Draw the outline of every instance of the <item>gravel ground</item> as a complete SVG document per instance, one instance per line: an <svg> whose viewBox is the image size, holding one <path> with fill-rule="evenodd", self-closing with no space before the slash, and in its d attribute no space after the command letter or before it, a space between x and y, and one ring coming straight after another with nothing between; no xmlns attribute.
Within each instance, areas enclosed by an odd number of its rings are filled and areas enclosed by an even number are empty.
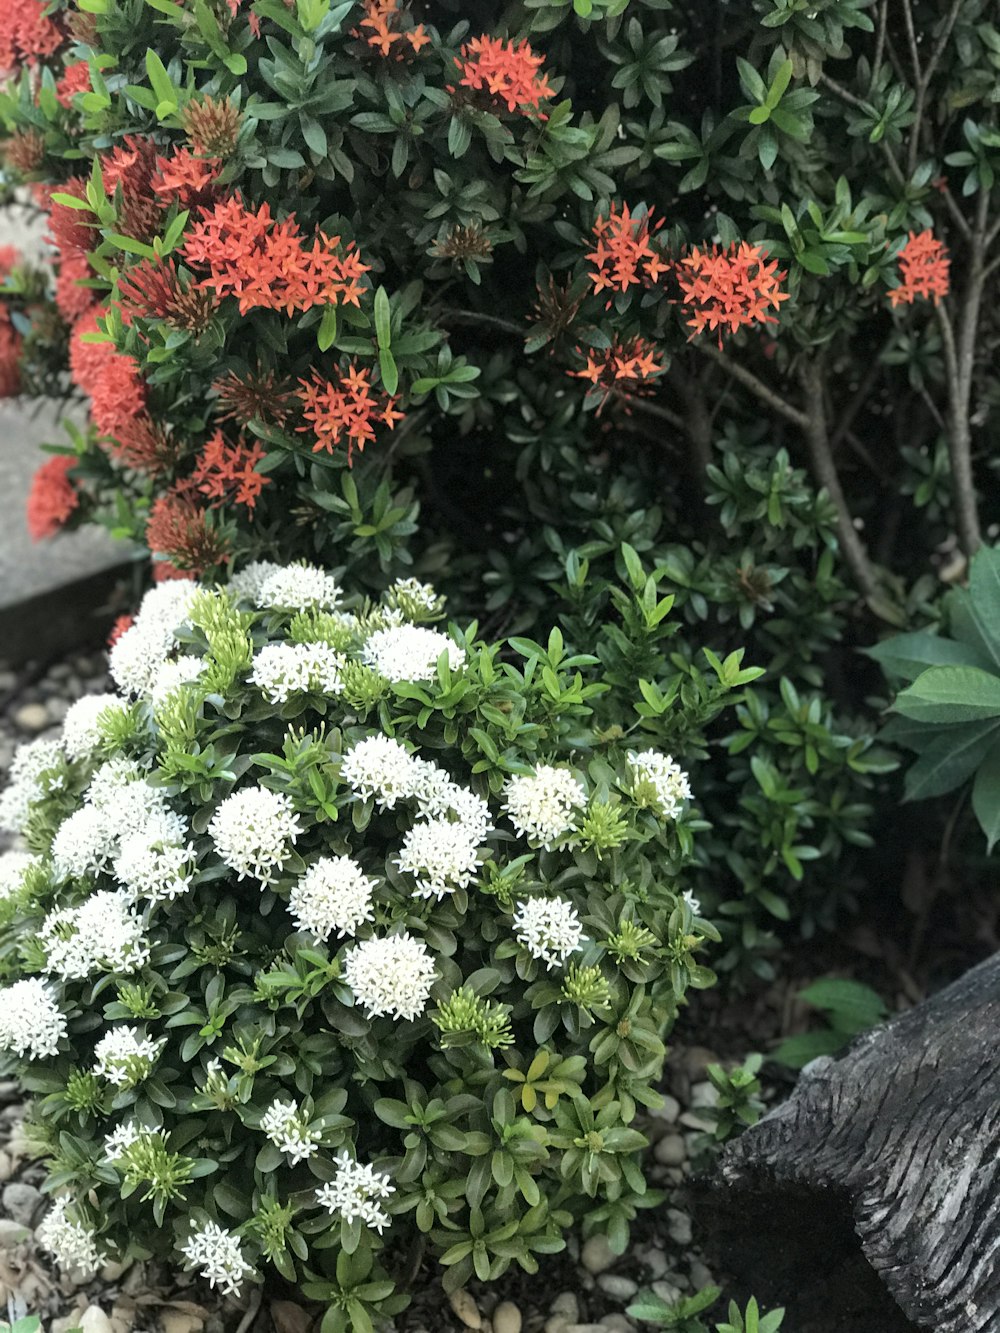
<svg viewBox="0 0 1000 1333"><path fill-rule="evenodd" d="M486 1289L474 1285L447 1300L429 1271L424 1282L418 1274L412 1306L394 1322L396 1333L457 1333L469 1327L491 1333L596 1333L637 1327L623 1312L639 1290L651 1288L668 1302L695 1291L714 1280L698 1251L684 1204L683 1184L697 1164L703 1166L710 1124L703 1116L716 1094L704 1076L705 1066L718 1057L705 1047L673 1047L667 1073L665 1105L642 1126L652 1142L647 1178L669 1195L667 1205L639 1215L630 1249L621 1258L612 1254L604 1238L570 1242L566 1252L543 1262L541 1273L531 1278L516 1269ZM50 1333L65 1333L78 1325L90 1333L307 1333L318 1311L281 1299L259 1300L259 1288L247 1293L243 1305L220 1297L190 1275L149 1264L109 1265L89 1281L59 1272L43 1251L34 1247L32 1232L44 1215L43 1166L28 1160L18 1126L26 1110L16 1083L0 1083L0 1310L6 1303L11 1319L24 1313L41 1315ZM0 668L0 775L6 771L16 746L59 724L73 699L111 688L102 654L77 655L43 668L28 666L18 674Z"/></svg>

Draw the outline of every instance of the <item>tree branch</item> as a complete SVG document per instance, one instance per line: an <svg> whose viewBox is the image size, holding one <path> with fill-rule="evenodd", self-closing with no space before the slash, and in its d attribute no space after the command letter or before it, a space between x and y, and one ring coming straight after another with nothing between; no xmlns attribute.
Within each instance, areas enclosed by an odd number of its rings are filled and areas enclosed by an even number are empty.
<svg viewBox="0 0 1000 1333"><path fill-rule="evenodd" d="M875 114L874 108L824 72L820 72L820 82L826 86L837 96L847 103L869 114ZM887 161L892 174L899 185L905 185L906 177L894 154L891 146L883 135L879 143L880 148Z"/></svg>
<svg viewBox="0 0 1000 1333"><path fill-rule="evenodd" d="M879 75L884 54L887 22L888 0L880 0L876 46L872 67L869 89L869 94L873 91Z"/></svg>
<svg viewBox="0 0 1000 1333"><path fill-rule="evenodd" d="M953 220L966 240L970 240L972 236L972 229L967 219L958 206L947 186L945 186L942 193Z"/></svg>
<svg viewBox="0 0 1000 1333"><path fill-rule="evenodd" d="M835 451L842 440L848 436L858 412L866 400L882 368L879 356L875 356L869 362L866 370L858 386L840 417L830 437L830 451Z"/></svg>
<svg viewBox="0 0 1000 1333"><path fill-rule="evenodd" d="M909 0L904 0L904 8L917 78L917 86L913 120L910 135L908 159L908 172L911 176L915 169L920 149L920 141L926 97L934 73L949 40L963 0L953 0L944 28L939 36L926 67L921 75L917 56L915 40L912 29L912 14Z"/></svg>
<svg viewBox="0 0 1000 1333"><path fill-rule="evenodd" d="M517 336L523 340L526 334L525 325L488 313L450 308L446 308L438 312L438 318L445 323L489 327Z"/></svg>
<svg viewBox="0 0 1000 1333"><path fill-rule="evenodd" d="M731 360L714 344L706 340L699 340L694 344L700 351L725 368L728 373L774 411L804 431L809 420L806 414L788 402L762 381L740 364Z"/></svg>
<svg viewBox="0 0 1000 1333"><path fill-rule="evenodd" d="M687 428L684 418L679 414L666 407L648 399L633 395L629 400L628 405L630 411L637 412L650 417L664 421L676 429L686 432Z"/></svg>

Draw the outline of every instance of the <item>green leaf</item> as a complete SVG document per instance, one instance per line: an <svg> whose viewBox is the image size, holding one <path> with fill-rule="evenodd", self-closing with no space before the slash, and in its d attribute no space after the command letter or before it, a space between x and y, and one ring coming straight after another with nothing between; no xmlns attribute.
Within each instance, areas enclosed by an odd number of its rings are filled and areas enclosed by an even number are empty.
<svg viewBox="0 0 1000 1333"><path fill-rule="evenodd" d="M868 986L850 979L824 978L799 991L799 999L834 1016L841 1031L858 1032L868 1029L884 1019L887 1013L886 1006L880 996Z"/></svg>
<svg viewBox="0 0 1000 1333"><path fill-rule="evenodd" d="M386 347L379 351L379 361L381 377L384 388L390 396L395 394L398 387L398 369L392 354Z"/></svg>
<svg viewBox="0 0 1000 1333"><path fill-rule="evenodd" d="M330 305L325 308L317 334L317 344L320 351L325 352L332 346L337 337L338 319L337 307Z"/></svg>
<svg viewBox="0 0 1000 1333"><path fill-rule="evenodd" d="M987 849L990 853L1000 838L1000 746L995 746L979 769L973 785L972 806L977 819L987 839Z"/></svg>
<svg viewBox="0 0 1000 1333"><path fill-rule="evenodd" d="M391 346L391 312L389 298L384 287L380 286L376 292L374 304L374 312L377 342L380 349L389 350Z"/></svg>
<svg viewBox="0 0 1000 1333"><path fill-rule="evenodd" d="M894 635L869 648L861 650L863 654L875 660L889 678L897 677L906 681L913 681L928 667L943 665L958 665L973 666L988 670L991 665L990 659L977 646L924 631Z"/></svg>
<svg viewBox="0 0 1000 1333"><path fill-rule="evenodd" d="M923 734L933 737L925 747L917 742L918 757L906 774L905 800L919 800L944 794L957 788L974 773L997 740L1000 724L999 720L985 725L980 722L948 727L942 735L938 729L929 730Z"/></svg>
<svg viewBox="0 0 1000 1333"><path fill-rule="evenodd" d="M973 558L970 567L969 594L971 610L984 641L988 647L994 663L1000 666L1000 548L982 547Z"/></svg>
<svg viewBox="0 0 1000 1333"><path fill-rule="evenodd" d="M931 668L920 675L915 682L897 696L893 709L911 720L935 723L965 722L1000 717L1000 677L976 667L943 666Z"/></svg>
<svg viewBox="0 0 1000 1333"><path fill-rule="evenodd" d="M159 55L153 49L147 49L145 60L147 74L154 93L159 103L172 103L176 108L177 100L177 92Z"/></svg>
<svg viewBox="0 0 1000 1333"><path fill-rule="evenodd" d="M845 1034L825 1029L809 1033L798 1034L788 1038L769 1057L777 1063L799 1070L818 1057L824 1055L831 1055L842 1049L846 1044Z"/></svg>

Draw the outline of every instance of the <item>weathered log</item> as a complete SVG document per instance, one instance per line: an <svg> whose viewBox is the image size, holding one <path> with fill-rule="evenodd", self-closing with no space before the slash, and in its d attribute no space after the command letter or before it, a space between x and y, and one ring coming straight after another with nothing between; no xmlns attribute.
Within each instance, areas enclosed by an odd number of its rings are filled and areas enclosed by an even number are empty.
<svg viewBox="0 0 1000 1333"><path fill-rule="evenodd" d="M843 1057L815 1063L802 1077L792 1096L726 1149L708 1197L715 1251L724 1266L768 1304L788 1300L790 1326L798 1333L887 1333L925 1327L939 1333L1000 1332L1000 953L920 1005L857 1041Z"/></svg>

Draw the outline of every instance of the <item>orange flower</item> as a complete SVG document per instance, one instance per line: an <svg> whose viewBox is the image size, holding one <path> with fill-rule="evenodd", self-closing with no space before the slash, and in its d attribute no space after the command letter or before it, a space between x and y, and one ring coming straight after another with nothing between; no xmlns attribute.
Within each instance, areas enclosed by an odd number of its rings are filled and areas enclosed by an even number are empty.
<svg viewBox="0 0 1000 1333"><path fill-rule="evenodd" d="M586 366L580 370L566 372L572 376L588 380L592 386L587 395L598 393L601 399L598 411L602 410L609 397L614 396L624 399L650 392L650 382L666 368L658 358L661 354L655 345L638 335L625 339L616 337L609 348L601 350L587 349ZM577 349L580 355L584 355L583 349Z"/></svg>
<svg viewBox="0 0 1000 1333"><path fill-rule="evenodd" d="M53 55L64 42L63 32L46 14L47 5L40 0L0 0L0 72L13 72L22 64L35 65L38 57Z"/></svg>
<svg viewBox="0 0 1000 1333"><path fill-rule="evenodd" d="M404 23L410 21L408 11L401 10L397 0L363 0L365 15L359 25L361 29L370 29L370 35L366 36L367 45L377 50L384 57L394 54L396 60L403 60L408 53L404 46L397 47L397 43L408 43L411 52L416 53L431 41L422 24L406 29ZM355 30L353 36L364 37L365 33Z"/></svg>
<svg viewBox="0 0 1000 1333"><path fill-rule="evenodd" d="M85 336L104 332L98 325L98 317L105 313L104 306L94 306L73 325L70 339L69 362L70 374L74 383L86 394L92 394L104 368L109 359L115 355L114 345L110 341L92 342L83 341Z"/></svg>
<svg viewBox="0 0 1000 1333"><path fill-rule="evenodd" d="M592 229L597 245L586 257L595 265L591 280L597 294L606 289L626 292L631 285L652 286L668 268L660 252L650 245L650 235L664 224L662 219L654 223L651 210L640 216L631 215L628 206L612 205L608 218L599 218Z"/></svg>
<svg viewBox="0 0 1000 1333"><path fill-rule="evenodd" d="M255 471L256 465L263 459L265 450L258 442L249 447L241 438L236 444L228 444L221 430L216 430L205 446L198 460L191 480L200 492L216 503L213 507L226 503L242 504L252 511L263 488L271 482L271 478Z"/></svg>
<svg viewBox="0 0 1000 1333"><path fill-rule="evenodd" d="M190 209L198 205L207 206L213 202L219 191L217 177L223 165L221 159L197 157L187 148L175 148L169 158L157 156L155 160L156 172L152 179L152 190L167 208L175 199L182 208Z"/></svg>
<svg viewBox="0 0 1000 1333"><path fill-rule="evenodd" d="M110 650L134 623L134 617L129 614L122 614L117 617L108 636L107 643L107 648Z"/></svg>
<svg viewBox="0 0 1000 1333"><path fill-rule="evenodd" d="M56 96L59 103L65 108L71 108L76 94L91 91L91 84L89 64L86 60L74 62L67 65L63 74L56 84Z"/></svg>
<svg viewBox="0 0 1000 1333"><path fill-rule="evenodd" d="M92 226L94 220L89 213L49 200L44 206L49 207L49 227L50 239L63 257L73 250L85 252L99 241ZM87 182L82 178L75 176L59 187L58 192L81 199L85 199Z"/></svg>
<svg viewBox="0 0 1000 1333"><path fill-rule="evenodd" d="M537 111L540 119L547 119L539 111L542 102L554 94L546 76L538 73L544 59L533 52L527 41L518 42L485 36L473 39L461 48L461 58L456 61L461 77L460 86L486 93L490 99L505 103L509 112L527 115Z"/></svg>
<svg viewBox="0 0 1000 1333"><path fill-rule="evenodd" d="M279 379L275 370L258 370L240 377L235 371L229 371L212 385L218 396L219 405L223 410L217 414L220 421L232 420L243 428L256 419L268 424L282 426L287 422L291 409L289 401L289 383Z"/></svg>
<svg viewBox="0 0 1000 1333"><path fill-rule="evenodd" d="M935 238L928 228L919 234L909 232L909 239L898 255L901 281L899 286L889 290L888 297L893 307L903 304L912 304L917 298L933 300L936 305L950 290L949 272L950 262L944 244Z"/></svg>
<svg viewBox="0 0 1000 1333"><path fill-rule="evenodd" d="M91 415L99 434L116 436L145 408L145 387L138 373L138 367L133 358L112 350L95 377L91 391Z"/></svg>
<svg viewBox="0 0 1000 1333"><path fill-rule="evenodd" d="M135 318L160 319L174 327L198 334L204 331L211 321L215 306L213 294L195 285L185 286L181 280L175 263L170 257L162 259L144 259L130 266L118 279L118 303L125 325L130 324Z"/></svg>
<svg viewBox="0 0 1000 1333"><path fill-rule="evenodd" d="M225 563L230 555L228 544L223 534L212 526L205 511L189 496L174 490L156 500L151 509L146 531L146 542L150 551L166 557L178 572L185 572L198 578L209 569Z"/></svg>
<svg viewBox="0 0 1000 1333"><path fill-rule="evenodd" d="M113 198L119 188L121 192L116 229L121 233L146 242L159 233L163 210L152 188L157 159L155 145L150 138L128 134L114 148L99 157L105 191Z"/></svg>
<svg viewBox="0 0 1000 1333"><path fill-rule="evenodd" d="M2 245L0 249L0 282L5 281L10 275L14 268L20 264L23 257L17 247L10 245Z"/></svg>
<svg viewBox="0 0 1000 1333"><path fill-rule="evenodd" d="M778 307L789 295L778 287L786 272L777 272L777 260L766 265L767 251L746 242L738 242L721 251L717 245L709 251L694 247L689 255L682 258L678 266L678 281L684 293L682 300L687 309L687 322L695 337L705 329L718 330L720 348L724 329L734 334L739 328L778 321L769 311Z"/></svg>
<svg viewBox="0 0 1000 1333"><path fill-rule="evenodd" d="M172 441L163 428L152 420L146 412L142 411L130 418L121 420L117 425L115 436L104 441L102 446L111 457L124 466L154 476L161 475L174 466L177 460L177 451Z"/></svg>
<svg viewBox="0 0 1000 1333"><path fill-rule="evenodd" d="M299 380L302 387L299 397L303 405L303 414L309 424L299 428L300 432L311 430L316 438L312 452L326 451L330 453L346 438L349 463L355 446L360 451L376 437L376 422L392 428L404 415L395 408L398 398L389 396L371 384L370 371L351 362L336 381L326 380L315 369L310 380Z"/></svg>
<svg viewBox="0 0 1000 1333"><path fill-rule="evenodd" d="M37 170L45 159L45 138L39 131L33 128L18 130L2 144L2 154L6 163L21 175L26 175Z"/></svg>
<svg viewBox="0 0 1000 1333"><path fill-rule="evenodd" d="M22 346L22 339L12 322L5 306L0 305L0 399L16 396L20 389L20 369L19 362Z"/></svg>
<svg viewBox="0 0 1000 1333"><path fill-rule="evenodd" d="M45 462L35 471L27 503L27 524L30 535L35 542L53 536L62 529L79 504L79 495L67 474L77 461L74 456L58 455Z"/></svg>
<svg viewBox="0 0 1000 1333"><path fill-rule="evenodd" d="M94 289L80 285L95 276L85 254L76 250L72 250L61 259L55 286L55 299L58 310L67 322L72 323L88 312L98 299Z"/></svg>

